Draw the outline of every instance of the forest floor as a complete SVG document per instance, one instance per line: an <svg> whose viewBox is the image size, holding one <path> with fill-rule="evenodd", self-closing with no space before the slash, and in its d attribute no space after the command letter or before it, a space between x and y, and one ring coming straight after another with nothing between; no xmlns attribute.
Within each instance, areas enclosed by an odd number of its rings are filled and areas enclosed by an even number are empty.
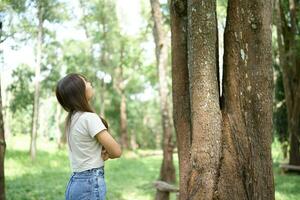
<svg viewBox="0 0 300 200"><path fill-rule="evenodd" d="M31 162L28 151L29 147L29 136L19 136L17 137L9 137L7 140L7 148L5 160L6 195L8 200L63 200L65 189L71 173L66 149L58 150L55 142L50 142L44 139L37 140L38 146L38 150L37 157L35 162ZM156 192L152 184L158 177L162 156L160 151L154 150L140 150L135 152L131 151L125 151L120 159L109 160L105 162L105 176L107 188L107 200L153 200ZM279 165L282 159L282 155L280 149L280 145L275 141L272 146L272 150L274 165L275 185L276 191L275 195L277 200L296 200L300 199L300 175L292 174L282 174ZM177 154L174 154L174 162L178 180L178 161ZM175 194L171 194L171 200L175 200Z"/></svg>

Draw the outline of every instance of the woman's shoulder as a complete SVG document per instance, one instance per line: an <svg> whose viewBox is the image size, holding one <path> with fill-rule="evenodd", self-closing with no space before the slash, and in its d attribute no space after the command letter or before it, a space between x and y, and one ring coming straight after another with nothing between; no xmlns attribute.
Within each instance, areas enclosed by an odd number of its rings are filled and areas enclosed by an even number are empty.
<svg viewBox="0 0 300 200"><path fill-rule="evenodd" d="M90 112L82 112L82 118L85 119L89 120L98 119L99 117L96 113Z"/></svg>
<svg viewBox="0 0 300 200"><path fill-rule="evenodd" d="M86 119L95 118L99 116L95 113L91 112L80 111L75 112L72 116L72 119L77 118L81 120L84 119Z"/></svg>
<svg viewBox="0 0 300 200"><path fill-rule="evenodd" d="M79 123L77 124L80 124L84 126L88 125L88 124L97 122L101 119L100 118L96 113L90 112L86 112L78 111L75 115L77 116L73 116L78 120L75 120Z"/></svg>

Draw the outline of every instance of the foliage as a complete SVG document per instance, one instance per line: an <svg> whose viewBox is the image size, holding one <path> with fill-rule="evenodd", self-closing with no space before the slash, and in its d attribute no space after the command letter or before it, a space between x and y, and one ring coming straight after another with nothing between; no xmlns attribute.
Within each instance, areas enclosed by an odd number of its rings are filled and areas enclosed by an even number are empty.
<svg viewBox="0 0 300 200"><path fill-rule="evenodd" d="M287 142L289 138L288 137L288 130L287 113L287 109L285 101L285 97L283 84L283 80L282 73L280 70L278 65L274 64L274 68L276 76L275 81L274 94L275 92L274 103L273 115L274 133L279 137L279 141L282 143Z"/></svg>
<svg viewBox="0 0 300 200"><path fill-rule="evenodd" d="M8 87L8 91L10 91L12 95L12 98L10 102L10 108L13 113L14 113L18 110L23 110L27 109L28 106L33 104L33 86L32 82L33 80L34 74L32 70L29 66L25 65L20 65L18 68L13 71L12 76L13 80L12 84Z"/></svg>

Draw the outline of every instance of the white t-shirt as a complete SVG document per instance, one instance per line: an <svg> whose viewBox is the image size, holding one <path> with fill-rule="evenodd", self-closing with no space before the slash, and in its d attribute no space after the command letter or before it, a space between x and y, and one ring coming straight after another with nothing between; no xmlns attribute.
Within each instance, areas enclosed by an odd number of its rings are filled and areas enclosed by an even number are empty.
<svg viewBox="0 0 300 200"><path fill-rule="evenodd" d="M80 172L86 170L103 166L104 162L101 156L102 145L98 141L95 135L106 128L99 116L95 113L77 111L72 115L71 120L70 127L69 131L67 135L67 139L69 144L69 155L70 165L73 172Z"/></svg>

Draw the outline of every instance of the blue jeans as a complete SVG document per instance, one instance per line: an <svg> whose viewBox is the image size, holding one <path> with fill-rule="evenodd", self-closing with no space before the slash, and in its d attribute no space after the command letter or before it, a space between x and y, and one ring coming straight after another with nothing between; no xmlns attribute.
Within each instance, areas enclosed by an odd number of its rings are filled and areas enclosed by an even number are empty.
<svg viewBox="0 0 300 200"><path fill-rule="evenodd" d="M105 200L106 196L106 185L104 177L104 166L103 166L99 168L90 169L85 171L79 172L73 172L72 176L71 177L67 186L65 194L66 200Z"/></svg>

